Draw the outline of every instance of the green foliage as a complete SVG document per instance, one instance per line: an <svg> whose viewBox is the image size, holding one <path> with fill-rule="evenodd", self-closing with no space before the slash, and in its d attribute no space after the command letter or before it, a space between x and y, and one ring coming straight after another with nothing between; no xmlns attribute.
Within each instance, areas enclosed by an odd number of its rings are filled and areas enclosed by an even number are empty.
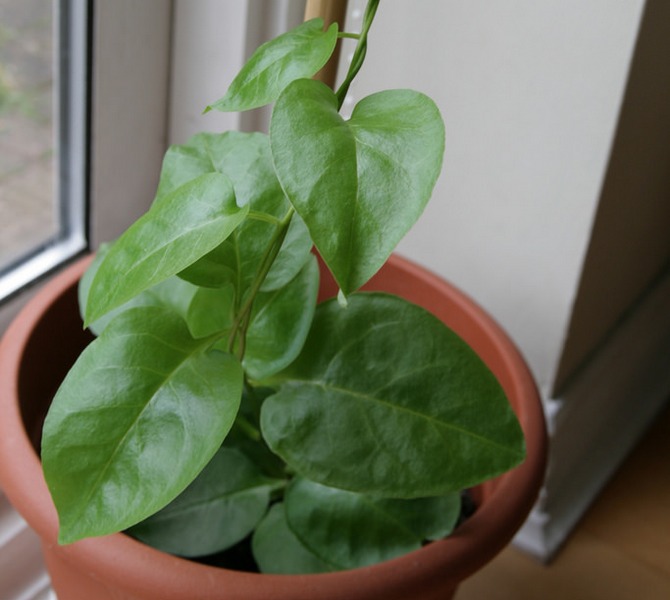
<svg viewBox="0 0 670 600"><path fill-rule="evenodd" d="M337 92L309 78L329 60L338 36L337 25L324 30L321 20L310 21L259 48L213 109L242 111L275 101L269 136L258 133L203 133L167 150L153 207L112 244L102 247L80 284L80 305L87 324L98 337L81 355L57 392L43 430L44 473L59 514L61 543L123 530L154 546L185 557L222 551L251 536L255 561L263 572L308 573L354 568L394 557L449 534L460 515L460 490L503 472L523 460L524 438L500 385L479 357L455 334L427 311L393 295L357 291L381 266L424 209L441 168L445 130L437 106L423 94L409 90L384 91L360 100L349 120L338 113L347 89L361 66L378 0L370 0L350 70ZM317 303L319 273L313 245L331 271L347 301Z"/></svg>
<svg viewBox="0 0 670 600"><path fill-rule="evenodd" d="M364 98L355 108L348 122L339 115L336 95L322 83L305 79L295 81L286 88L276 103L271 122L271 147L277 175L289 199L306 224L314 242L344 293L348 294L362 286L383 264L397 244L419 217L428 201L441 167L444 144L444 128L437 108L431 100L420 93L407 90L384 91Z"/></svg>
<svg viewBox="0 0 670 600"><path fill-rule="evenodd" d="M512 414L500 385L482 361L463 341L428 312L400 298L383 294L354 294L345 309L334 299L319 306L301 356L276 379L279 391L264 402L261 414L262 432L269 445L295 471L323 484L353 491L399 498L413 498L438 495L468 487L508 469L519 462L524 455L518 425ZM466 454L469 461L448 460Z"/></svg>
<svg viewBox="0 0 670 600"><path fill-rule="evenodd" d="M161 550L185 556L201 556L218 552L229 548L251 533L268 511L272 491L283 486L283 481L269 478L244 454L235 449L221 448L205 468L183 493L163 509L129 530L133 536Z"/></svg>
<svg viewBox="0 0 670 600"><path fill-rule="evenodd" d="M259 47L232 83L226 95L208 108L223 111L239 111L253 109L273 102L290 82L297 79L311 77L325 65L334 50L337 39L338 28L335 22L324 32L322 19L313 19Z"/></svg>

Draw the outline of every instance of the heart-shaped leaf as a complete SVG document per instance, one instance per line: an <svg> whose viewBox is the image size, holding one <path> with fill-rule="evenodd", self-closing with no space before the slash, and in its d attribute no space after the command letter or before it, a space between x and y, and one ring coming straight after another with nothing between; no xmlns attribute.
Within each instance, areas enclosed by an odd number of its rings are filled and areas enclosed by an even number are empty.
<svg viewBox="0 0 670 600"><path fill-rule="evenodd" d="M288 526L303 544L307 548L323 561L340 569L351 569L378 563L418 549L427 541L439 539L451 533L460 513L460 493L456 492L443 496L405 500L380 498L329 487L298 477L288 488L285 498L285 509Z"/></svg>
<svg viewBox="0 0 670 600"><path fill-rule="evenodd" d="M390 90L367 96L355 108L349 121L339 116L336 95L321 82L303 79L295 81L286 88L276 103L271 122L271 147L277 175L290 200L307 225L314 243L345 294L355 291L380 268L397 244L417 220L429 199L441 167L444 144L444 127L437 107L427 96L411 90Z"/></svg>
<svg viewBox="0 0 670 600"><path fill-rule="evenodd" d="M337 41L338 26L335 22L324 32L322 19L312 19L260 46L255 52L231 84L225 96L207 108L222 111L241 111L259 107L273 102L290 82L296 79L311 77L323 67L331 56Z"/></svg>
<svg viewBox="0 0 670 600"><path fill-rule="evenodd" d="M265 400L261 414L261 429L271 449L284 459L294 471L314 481L347 490L403 498L435 496L464 489L500 473L519 463L524 458L524 439L518 423L496 378L468 345L429 312L398 297L377 293L351 295L347 309L332 300L318 306L308 338L299 357L287 370L277 376L279 391Z"/></svg>
<svg viewBox="0 0 670 600"><path fill-rule="evenodd" d="M201 176L179 187L171 193L158 198L149 211L134 223L113 245L100 265L92 283L88 297L86 319L88 325L109 311L123 304L141 292L179 272L221 244L242 221L248 212L248 207L238 208L230 180L222 174L214 173Z"/></svg>
<svg viewBox="0 0 670 600"><path fill-rule="evenodd" d="M255 527L267 511L272 490L282 486L284 482L267 478L243 453L231 448L221 448L210 462L184 492L162 510L130 529L129 533L151 546L177 555L190 557L207 555L227 549L246 537Z"/></svg>
<svg viewBox="0 0 670 600"><path fill-rule="evenodd" d="M239 407L243 376L239 362L229 355L218 351L205 351L212 340L194 340L181 319L172 311L154 307L127 310L111 322L99 337L85 349L65 379L53 401L44 426L42 457L45 477L59 514L61 543L68 543L84 537L108 534L127 528L159 510L176 497L198 474L216 452L232 425Z"/></svg>

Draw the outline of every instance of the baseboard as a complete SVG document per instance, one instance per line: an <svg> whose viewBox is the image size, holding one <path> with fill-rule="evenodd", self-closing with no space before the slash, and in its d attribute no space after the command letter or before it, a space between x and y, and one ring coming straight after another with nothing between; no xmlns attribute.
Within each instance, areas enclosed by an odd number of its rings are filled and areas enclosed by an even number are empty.
<svg viewBox="0 0 670 600"><path fill-rule="evenodd" d="M608 338L596 354L557 399L544 394L550 437L550 456L546 482L536 506L513 542L516 546L545 562L550 561L601 490L639 440L670 397L670 272L648 292L644 298Z"/></svg>

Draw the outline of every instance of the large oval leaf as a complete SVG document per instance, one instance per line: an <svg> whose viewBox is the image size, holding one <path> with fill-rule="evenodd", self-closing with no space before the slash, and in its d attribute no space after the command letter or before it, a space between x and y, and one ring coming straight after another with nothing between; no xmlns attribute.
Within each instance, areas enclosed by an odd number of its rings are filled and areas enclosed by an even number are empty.
<svg viewBox="0 0 670 600"><path fill-rule="evenodd" d="M268 509L272 490L282 486L284 482L266 477L243 453L231 448L222 448L187 489L162 510L130 529L129 533L151 546L177 555L191 557L212 554L229 548L251 533Z"/></svg>
<svg viewBox="0 0 670 600"><path fill-rule="evenodd" d="M289 487L285 497L285 511L289 528L307 548L323 561L340 569L353 569L373 564L399 556L420 548L426 541L439 539L451 533L460 513L460 493L456 492L443 496L408 500L386 499L328 487L299 477Z"/></svg>
<svg viewBox="0 0 670 600"><path fill-rule="evenodd" d="M169 194L158 198L149 211L138 220L115 242L102 262L91 285L87 304L86 323L91 323L109 311L121 305L143 291L179 272L221 244L247 215L248 207L238 208L230 180L222 174L212 173L197 178L181 186Z"/></svg>
<svg viewBox="0 0 670 600"><path fill-rule="evenodd" d="M108 534L127 528L157 511L178 495L197 475L216 452L232 425L239 407L243 376L241 365L231 356L217 351L205 352L210 340L193 340L181 319L172 311L154 307L129 309L112 321L98 338L82 353L56 394L44 426L42 458L46 480L59 513L61 544L85 537Z"/></svg>
<svg viewBox="0 0 670 600"><path fill-rule="evenodd" d="M311 77L325 65L334 50L337 39L338 28L337 23L331 24L327 31L323 31L323 20L319 18L310 20L260 46L233 81L224 97L207 108L222 111L241 111L259 107L274 101L288 84L295 79Z"/></svg>
<svg viewBox="0 0 670 600"><path fill-rule="evenodd" d="M307 225L314 243L345 294L355 291L380 268L397 244L417 220L429 199L441 167L444 148L444 128L438 108L427 96L411 90L390 90L367 96L356 106L349 121L345 121L338 113L337 99L332 91L322 83L311 80L297 80L288 86L277 101L271 121L271 147L277 175L290 200Z"/></svg>
<svg viewBox="0 0 670 600"><path fill-rule="evenodd" d="M278 393L266 399L261 410L261 428L270 447L298 473L317 482L344 489L402 498L433 496L466 488L509 469L524 458L523 434L500 385L481 359L455 334L426 310L393 296L377 293L352 295L346 309L333 300L318 306L310 333L298 360L277 378L283 381Z"/></svg>

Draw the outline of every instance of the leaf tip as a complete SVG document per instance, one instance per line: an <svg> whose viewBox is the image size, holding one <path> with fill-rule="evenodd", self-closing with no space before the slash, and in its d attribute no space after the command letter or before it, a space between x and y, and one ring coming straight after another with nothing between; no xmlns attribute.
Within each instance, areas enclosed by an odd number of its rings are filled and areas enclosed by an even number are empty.
<svg viewBox="0 0 670 600"><path fill-rule="evenodd" d="M341 307L345 309L347 308L349 304L348 299L346 295L342 289L341 288L338 290L337 299L338 303Z"/></svg>

